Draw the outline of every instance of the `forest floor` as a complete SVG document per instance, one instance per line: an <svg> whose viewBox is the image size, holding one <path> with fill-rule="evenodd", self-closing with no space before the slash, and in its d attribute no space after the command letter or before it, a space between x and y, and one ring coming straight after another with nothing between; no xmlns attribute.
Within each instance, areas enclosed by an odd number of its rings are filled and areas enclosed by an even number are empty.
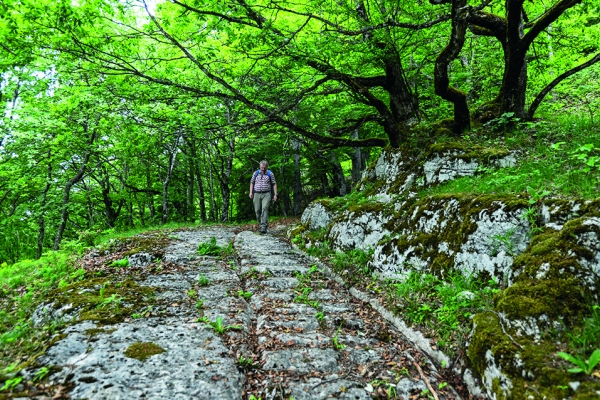
<svg viewBox="0 0 600 400"><path fill-rule="evenodd" d="M61 288L67 299L48 304L33 315L38 322L57 317L72 321L33 366L20 372L24 379L13 391L12 397L47 399L51 398L102 399L319 399L328 398L359 399L384 398L420 399L472 399L462 382L447 369L438 369L428 357L368 303L359 300L290 244L283 236L286 225L273 226L268 235L255 233L252 226L208 226L164 232L147 232L111 248L91 251L78 262L96 281ZM228 255L200 255L198 248L210 248L211 240L214 247L231 249ZM128 267L115 267L127 254L132 262ZM77 303L78 296L96 299L93 308L83 301ZM47 371L43 380L35 380L40 371ZM144 241L146 253L135 253Z"/></svg>

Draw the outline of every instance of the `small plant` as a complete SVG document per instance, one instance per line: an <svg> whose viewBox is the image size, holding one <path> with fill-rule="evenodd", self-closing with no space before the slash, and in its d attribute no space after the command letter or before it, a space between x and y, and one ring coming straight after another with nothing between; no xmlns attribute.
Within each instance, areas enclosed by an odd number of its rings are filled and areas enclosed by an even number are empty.
<svg viewBox="0 0 600 400"><path fill-rule="evenodd" d="M568 372L573 373L579 373L583 372L589 376L593 371L596 366L600 361L600 349L596 349L587 361L576 356L573 356L567 353L563 352L558 352L557 355L577 366L573 368L568 369Z"/></svg>
<svg viewBox="0 0 600 400"><path fill-rule="evenodd" d="M533 236L539 233L543 232L543 228L539 227L537 223L537 210L533 207L528 207L522 215L522 218L529 222L531 231L530 229L529 236Z"/></svg>
<svg viewBox="0 0 600 400"><path fill-rule="evenodd" d="M209 241L210 242L201 242L198 247L197 252L199 255L208 256L217 256L221 254L221 247L217 245L215 237L211 237Z"/></svg>
<svg viewBox="0 0 600 400"><path fill-rule="evenodd" d="M138 312L131 315L133 316L130 316L134 319L137 319L147 317L145 318L149 317L151 312L153 308L153 306L147 306Z"/></svg>
<svg viewBox="0 0 600 400"><path fill-rule="evenodd" d="M110 265L111 267L120 268L127 268L129 265L129 260L126 258L122 258L124 259L114 260Z"/></svg>
<svg viewBox="0 0 600 400"><path fill-rule="evenodd" d="M213 322L207 319L209 318L204 317L198 319L198 322L203 322L208 325L212 327L215 332L220 335L225 333L226 331L231 330L241 330L242 328L241 326L237 325L230 325L224 326L223 323L223 318L219 316L215 322Z"/></svg>
<svg viewBox="0 0 600 400"><path fill-rule="evenodd" d="M248 291L239 290L237 293L239 297L241 297L245 299L249 299L253 294L252 292Z"/></svg>
<svg viewBox="0 0 600 400"><path fill-rule="evenodd" d="M195 299L197 296L197 292L195 290L191 289L189 290L188 290L187 294L191 299Z"/></svg>
<svg viewBox="0 0 600 400"><path fill-rule="evenodd" d="M206 286L210 284L210 280L205 276L206 275L200 274L198 280L198 284L201 286Z"/></svg>
<svg viewBox="0 0 600 400"><path fill-rule="evenodd" d="M16 378L6 380L6 381L3 387L0 388L0 392L3 391L10 391L14 389L22 380L24 378L20 377L14 377Z"/></svg>
<svg viewBox="0 0 600 400"><path fill-rule="evenodd" d="M497 255L499 248L499 243L505 246L508 253L512 256L514 256L514 235L516 232L517 228L513 227L505 232L503 235L495 235L491 236L492 242L492 246L494 247L494 251Z"/></svg>
<svg viewBox="0 0 600 400"><path fill-rule="evenodd" d="M552 192L547 190L543 190L537 191L531 187L529 186L528 185L527 190L531 198L527 202L531 205L535 205L540 204L544 197L545 197Z"/></svg>
<svg viewBox="0 0 600 400"><path fill-rule="evenodd" d="M196 307L199 311L200 310L204 308L204 299L199 299L196 303Z"/></svg>
<svg viewBox="0 0 600 400"><path fill-rule="evenodd" d="M113 306L118 309L119 306L121 302L122 298L115 293L110 296L102 300L96 307L97 308L104 308L108 306Z"/></svg>
<svg viewBox="0 0 600 400"><path fill-rule="evenodd" d="M331 340L332 340L333 345L336 350L343 350L345 347L345 345L339 342L338 337L339 333L341 330L341 324L338 329L336 331L334 335Z"/></svg>
<svg viewBox="0 0 600 400"><path fill-rule="evenodd" d="M250 357L246 358L247 357L240 356L237 362L240 367L246 370L249 370L257 368L257 366Z"/></svg>
<svg viewBox="0 0 600 400"><path fill-rule="evenodd" d="M44 379L48 375L50 371L48 367L43 366L37 371L36 372L34 375L33 381L40 381Z"/></svg>
<svg viewBox="0 0 600 400"><path fill-rule="evenodd" d="M316 319L321 323L324 321L325 317L324 312L320 311L315 314Z"/></svg>

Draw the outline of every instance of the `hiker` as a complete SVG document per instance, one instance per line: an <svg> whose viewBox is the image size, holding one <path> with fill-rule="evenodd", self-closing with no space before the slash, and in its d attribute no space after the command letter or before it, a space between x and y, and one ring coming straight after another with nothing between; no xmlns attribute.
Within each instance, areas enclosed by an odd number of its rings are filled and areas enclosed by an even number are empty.
<svg viewBox="0 0 600 400"><path fill-rule="evenodd" d="M259 170L255 171L251 179L249 196L253 201L255 211L259 226L259 231L262 235L267 233L269 213L269 207L271 200L276 201L277 199L277 184L273 173L267 169L268 163L265 159L259 163Z"/></svg>

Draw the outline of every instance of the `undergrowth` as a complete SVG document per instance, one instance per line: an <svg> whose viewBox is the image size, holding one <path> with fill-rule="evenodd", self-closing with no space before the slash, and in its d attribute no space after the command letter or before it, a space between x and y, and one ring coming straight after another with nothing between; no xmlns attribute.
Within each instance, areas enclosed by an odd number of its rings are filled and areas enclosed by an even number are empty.
<svg viewBox="0 0 600 400"><path fill-rule="evenodd" d="M43 302L50 291L55 288L65 286L73 282L83 279L84 269L76 269L74 265L74 257L71 252L62 251L48 253L38 260L24 260L11 265L5 263L0 265L0 333L0 370L17 362L26 361L26 354L34 354L42 349L44 344L56 332L58 324L51 324L44 326L40 332L39 328L34 329L31 318L36 307Z"/></svg>
<svg viewBox="0 0 600 400"><path fill-rule="evenodd" d="M600 188L600 125L587 119L575 116L565 116L560 119L521 123L501 134L488 128L463 135L462 139L469 143L487 146L500 146L516 152L517 164L509 168L497 168L489 167L481 168L476 176L460 178L425 190L420 195L443 193L490 193L503 194L527 192L529 187L539 192L548 191L554 196L563 197L581 197L585 199L597 198Z"/></svg>
<svg viewBox="0 0 600 400"><path fill-rule="evenodd" d="M441 279L431 274L412 271L405 280L398 282L389 281L385 283L387 302L392 311L406 321L420 327L431 336L435 336L438 346L448 354L452 355L464 344L464 340L471 328L470 317L479 312L492 309L493 305L493 296L501 290L497 281L491 280L485 281L464 275L458 270Z"/></svg>

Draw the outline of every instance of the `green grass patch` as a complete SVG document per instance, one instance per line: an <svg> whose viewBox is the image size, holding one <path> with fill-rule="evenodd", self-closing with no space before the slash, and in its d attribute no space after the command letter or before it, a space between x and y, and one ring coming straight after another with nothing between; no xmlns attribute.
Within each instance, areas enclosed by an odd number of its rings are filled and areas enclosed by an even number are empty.
<svg viewBox="0 0 600 400"><path fill-rule="evenodd" d="M0 265L0 332L4 332L0 336L0 370L20 359L26 354L32 354L42 349L45 341L49 340L54 333L57 325L48 325L40 330L34 330L31 321L31 317L37 306L43 303L52 289L66 286L83 278L84 274L83 269L77 269L74 265L74 257L69 253L63 251L46 253L40 260L24 260L11 265L5 263Z"/></svg>
<svg viewBox="0 0 600 400"><path fill-rule="evenodd" d="M489 131L474 131L462 138L476 144L501 146L516 151L517 166L508 168L482 168L476 176L462 178L422 191L421 195L444 193L483 193L510 194L534 191L540 193L548 190L550 195L564 197L581 197L585 199L597 198L600 188L600 124L575 116L568 116L563 118L546 121L530 122L519 124L513 129L503 134L490 135Z"/></svg>
<svg viewBox="0 0 600 400"><path fill-rule="evenodd" d="M479 312L492 309L493 305L493 296L500 291L498 283L492 280L486 282L464 275L459 270L443 279L427 273L413 272L401 283L388 282L386 286L388 302L394 312L408 322L419 326L428 331L435 332L439 346L451 355L456 349L450 344L462 341L471 328L470 317Z"/></svg>

